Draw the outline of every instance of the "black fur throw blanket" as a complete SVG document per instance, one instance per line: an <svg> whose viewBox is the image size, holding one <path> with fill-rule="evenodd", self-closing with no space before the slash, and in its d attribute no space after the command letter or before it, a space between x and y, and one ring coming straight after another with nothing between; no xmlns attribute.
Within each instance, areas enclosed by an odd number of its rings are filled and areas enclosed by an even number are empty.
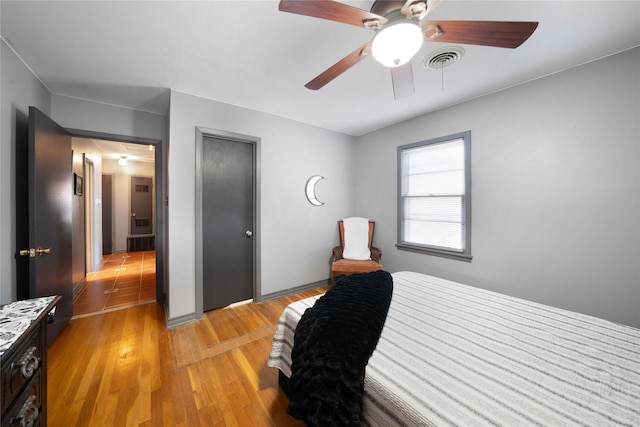
<svg viewBox="0 0 640 427"><path fill-rule="evenodd" d="M377 344L386 319L393 292L393 279L386 270L369 273L354 274L342 277L310 308L306 310L296 327L292 352L292 373L289 383L290 404L287 412L294 417L303 421L309 426L360 426L362 396L364 388L365 367Z"/></svg>

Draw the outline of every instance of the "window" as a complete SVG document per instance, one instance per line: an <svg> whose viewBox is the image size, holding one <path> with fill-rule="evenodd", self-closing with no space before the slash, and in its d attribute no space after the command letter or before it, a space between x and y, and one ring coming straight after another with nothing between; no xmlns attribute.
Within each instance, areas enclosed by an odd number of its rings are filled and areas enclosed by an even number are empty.
<svg viewBox="0 0 640 427"><path fill-rule="evenodd" d="M398 248L452 258L471 261L471 188L470 149L471 132L466 132L398 147Z"/></svg>

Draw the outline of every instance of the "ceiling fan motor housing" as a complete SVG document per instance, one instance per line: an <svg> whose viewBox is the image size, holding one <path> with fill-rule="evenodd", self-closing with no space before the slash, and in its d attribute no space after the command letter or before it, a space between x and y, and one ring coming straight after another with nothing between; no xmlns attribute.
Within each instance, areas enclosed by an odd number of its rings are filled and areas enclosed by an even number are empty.
<svg viewBox="0 0 640 427"><path fill-rule="evenodd" d="M381 0L376 0L373 4L370 11L375 14L389 18L391 21L391 18L387 15L395 11L399 12L407 1ZM405 16L401 15L404 20Z"/></svg>

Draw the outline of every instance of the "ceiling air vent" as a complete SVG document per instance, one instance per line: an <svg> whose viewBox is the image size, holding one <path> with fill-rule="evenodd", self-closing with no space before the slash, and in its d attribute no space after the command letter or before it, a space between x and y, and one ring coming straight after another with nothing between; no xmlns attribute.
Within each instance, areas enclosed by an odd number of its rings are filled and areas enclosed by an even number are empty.
<svg viewBox="0 0 640 427"><path fill-rule="evenodd" d="M453 47L447 47L434 51L425 58L423 63L425 68L439 70L454 64L460 60L464 54L464 49L460 47L455 46Z"/></svg>

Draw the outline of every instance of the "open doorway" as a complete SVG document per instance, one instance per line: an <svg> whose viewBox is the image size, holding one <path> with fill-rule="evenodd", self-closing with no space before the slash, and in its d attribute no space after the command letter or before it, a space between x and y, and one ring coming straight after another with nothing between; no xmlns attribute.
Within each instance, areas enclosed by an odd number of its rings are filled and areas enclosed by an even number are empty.
<svg viewBox="0 0 640 427"><path fill-rule="evenodd" d="M72 141L74 177L81 182L73 204L74 240L73 266L74 300L74 318L158 301L157 291L156 232L156 154L154 145L87 138L74 137ZM139 223L144 223L144 235L135 225L136 212L139 208L143 214ZM146 204L140 207L141 194ZM142 185L136 183L141 179Z"/></svg>

